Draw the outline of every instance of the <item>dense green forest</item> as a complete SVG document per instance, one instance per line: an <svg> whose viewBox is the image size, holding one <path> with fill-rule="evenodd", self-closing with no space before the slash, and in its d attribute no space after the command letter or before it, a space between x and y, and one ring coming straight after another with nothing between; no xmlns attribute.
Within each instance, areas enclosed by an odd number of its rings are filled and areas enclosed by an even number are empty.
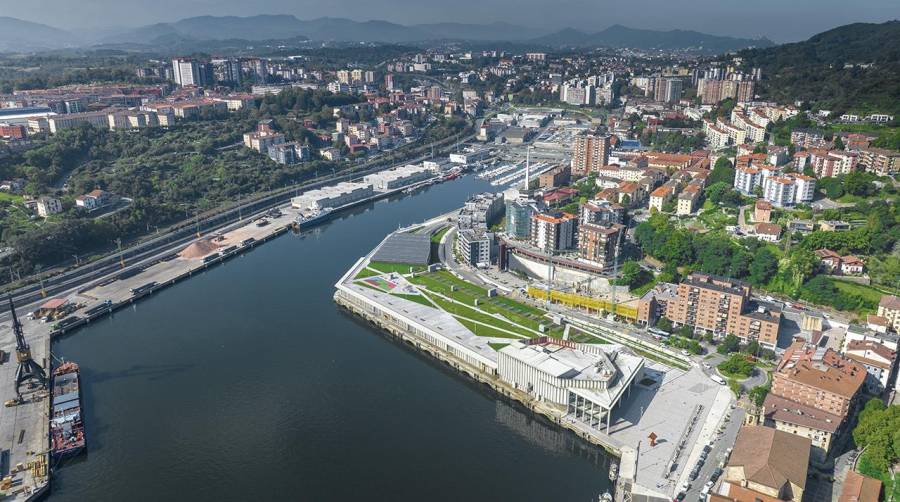
<svg viewBox="0 0 900 502"><path fill-rule="evenodd" d="M785 103L791 103L798 100L810 103L816 109L830 109L839 115L848 111L864 113L879 112L900 116L900 27L900 21L892 21L880 24L857 23L839 27L819 34L806 41L762 49L743 50L738 53L747 68L761 67L763 78L760 92L763 97Z"/></svg>

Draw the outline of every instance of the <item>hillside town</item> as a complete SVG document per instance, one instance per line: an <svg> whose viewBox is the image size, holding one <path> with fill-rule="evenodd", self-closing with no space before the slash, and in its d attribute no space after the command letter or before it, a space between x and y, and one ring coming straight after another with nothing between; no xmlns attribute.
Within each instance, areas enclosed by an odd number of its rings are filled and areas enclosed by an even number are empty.
<svg viewBox="0 0 900 502"><path fill-rule="evenodd" d="M451 212L413 215L346 271L333 288L336 305L488 388L538 417L614 454L609 499L733 502L893 500L900 492L894 473L900 459L900 363L900 122L889 107L845 106L826 108L798 94L785 99L758 58L742 51L708 56L681 50L636 48L572 50L450 41L412 47L388 45L302 47L273 57L271 47L249 55L188 52L164 58L144 56L116 81L93 80L56 86L4 89L0 98L0 269L11 308L41 303L10 328L50 339L177 281L149 280L154 267L184 266L178 281L290 230L307 240L344 210L365 205L365 212L467 177L480 188ZM129 286L122 299L101 289L117 281ZM0 490L14 489L7 460ZM26 406L17 391L7 407Z"/></svg>

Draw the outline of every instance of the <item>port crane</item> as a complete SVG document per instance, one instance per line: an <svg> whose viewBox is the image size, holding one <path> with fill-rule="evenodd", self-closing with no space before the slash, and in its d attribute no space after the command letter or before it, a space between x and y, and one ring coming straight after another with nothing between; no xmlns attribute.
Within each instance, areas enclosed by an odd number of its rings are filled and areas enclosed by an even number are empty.
<svg viewBox="0 0 900 502"><path fill-rule="evenodd" d="M21 391L22 384L35 382L41 387L47 389L47 377L44 370L32 357L30 347L25 339L20 322L17 317L11 295L8 295L9 306L12 318L12 326L16 341L16 353L18 365L15 377L15 385L18 402L22 400Z"/></svg>

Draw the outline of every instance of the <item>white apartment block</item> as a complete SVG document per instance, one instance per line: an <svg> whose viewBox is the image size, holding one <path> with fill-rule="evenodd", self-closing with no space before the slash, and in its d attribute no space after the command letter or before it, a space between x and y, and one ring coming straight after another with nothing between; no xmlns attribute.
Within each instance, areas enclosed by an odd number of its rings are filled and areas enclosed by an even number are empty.
<svg viewBox="0 0 900 502"><path fill-rule="evenodd" d="M703 122L703 131L707 138L707 142L712 149L719 149L727 147L730 141L730 137L728 132L721 128L714 122L704 119Z"/></svg>
<svg viewBox="0 0 900 502"><path fill-rule="evenodd" d="M745 195L751 195L756 187L762 185L762 177L759 169L752 166L748 166L746 167L741 167L736 169L735 173L734 188L738 191Z"/></svg>
<svg viewBox="0 0 900 502"><path fill-rule="evenodd" d="M791 173L780 176L771 176L766 178L763 183L763 197L774 206L779 207L787 207L799 203L810 202L813 198L815 187L815 178Z"/></svg>

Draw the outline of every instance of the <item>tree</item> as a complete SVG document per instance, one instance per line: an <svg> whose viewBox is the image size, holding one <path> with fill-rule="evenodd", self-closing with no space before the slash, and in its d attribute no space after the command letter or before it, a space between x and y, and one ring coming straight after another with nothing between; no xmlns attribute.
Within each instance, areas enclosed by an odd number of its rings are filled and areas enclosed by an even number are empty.
<svg viewBox="0 0 900 502"><path fill-rule="evenodd" d="M765 399L770 390L770 385L761 385L753 388L749 391L748 396L753 404L758 407L762 407L765 401Z"/></svg>
<svg viewBox="0 0 900 502"><path fill-rule="evenodd" d="M778 269L778 260L775 254L767 247L760 247L754 255L749 268L749 273L750 281L755 285L765 285L774 276Z"/></svg>
<svg viewBox="0 0 900 502"><path fill-rule="evenodd" d="M835 136L834 139L834 149L837 150L844 150L845 146L840 136Z"/></svg>
<svg viewBox="0 0 900 502"><path fill-rule="evenodd" d="M621 268L620 276L616 283L620 285L626 285L632 288L634 288L644 284L649 280L649 273L640 267L638 263L634 261L627 261Z"/></svg>
<svg viewBox="0 0 900 502"><path fill-rule="evenodd" d="M816 185L817 189L823 192L829 199L835 199L841 197L844 193L844 189L840 180L832 177L824 177L817 180Z"/></svg>
<svg viewBox="0 0 900 502"><path fill-rule="evenodd" d="M687 325L681 325L677 331L677 335L689 339L693 337L694 333L694 327Z"/></svg>
<svg viewBox="0 0 900 502"><path fill-rule="evenodd" d="M672 327L672 322L668 318L664 317L660 317L657 321L655 327L658 329L671 333Z"/></svg>
<svg viewBox="0 0 900 502"><path fill-rule="evenodd" d="M740 339L736 336L732 334L727 334L723 340L717 348L717 352L724 355L736 352L740 349Z"/></svg>
<svg viewBox="0 0 900 502"><path fill-rule="evenodd" d="M749 377L753 372L754 364L747 359L744 355L738 353L734 353L725 361L718 365L718 369L725 374L739 376L745 378Z"/></svg>
<svg viewBox="0 0 900 502"><path fill-rule="evenodd" d="M843 179L843 188L848 193L859 196L871 196L878 190L872 182L872 177L871 173L854 171L845 175Z"/></svg>
<svg viewBox="0 0 900 502"><path fill-rule="evenodd" d="M734 186L735 170L731 161L727 157L723 156L717 159L713 169L710 174L707 180L707 185L711 185L719 182L723 182L730 186Z"/></svg>

